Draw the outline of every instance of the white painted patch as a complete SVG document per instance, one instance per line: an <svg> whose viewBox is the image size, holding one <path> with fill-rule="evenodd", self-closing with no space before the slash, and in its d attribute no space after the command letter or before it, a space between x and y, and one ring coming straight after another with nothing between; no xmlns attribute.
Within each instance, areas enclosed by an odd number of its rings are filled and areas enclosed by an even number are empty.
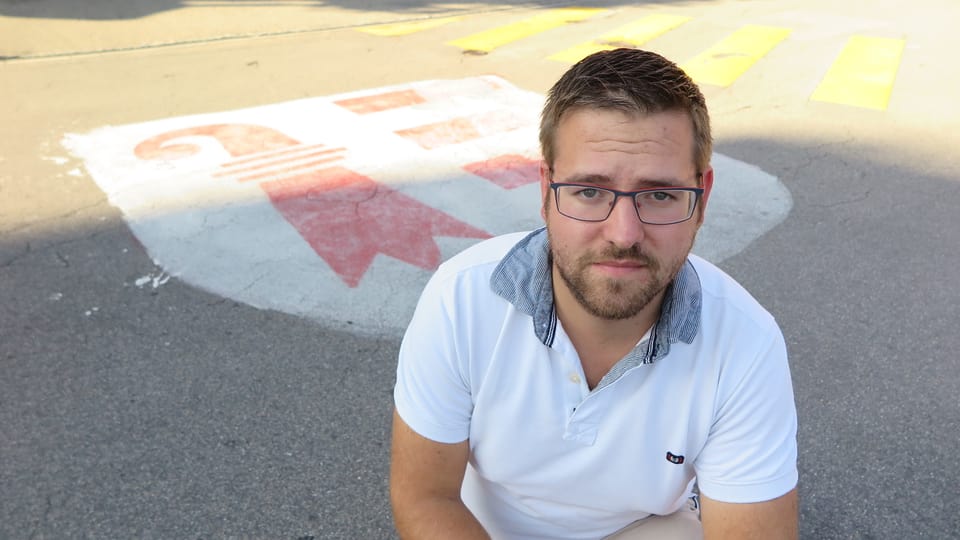
<svg viewBox="0 0 960 540"><path fill-rule="evenodd" d="M58 301L62 299L63 298L63 294L61 292L57 292L52 294L48 297L49 302L50 301Z"/></svg>
<svg viewBox="0 0 960 540"><path fill-rule="evenodd" d="M715 181L707 208L705 221L698 235L693 251L716 264L740 252L752 242L784 220L792 207L792 198L788 189L775 177L766 173L757 167L714 152L711 162L715 170Z"/></svg>
<svg viewBox="0 0 960 540"><path fill-rule="evenodd" d="M151 285L151 288L156 289L165 284L170 280L171 276L164 272L162 272L156 275L150 274L141 277L135 280L134 283L138 288L142 288L147 285Z"/></svg>
<svg viewBox="0 0 960 540"><path fill-rule="evenodd" d="M78 168L74 168L67 172L68 175L71 176L75 177L79 177L83 176L83 175L82 171Z"/></svg>
<svg viewBox="0 0 960 540"><path fill-rule="evenodd" d="M51 161L58 165L62 165L68 163L69 159L65 157L55 156L45 156L41 158L47 161Z"/></svg>
<svg viewBox="0 0 960 540"><path fill-rule="evenodd" d="M239 110L100 129L84 135L67 135L64 143L84 164L114 206L120 208L134 233L166 273L139 277L134 285L159 287L174 275L195 286L254 306L276 309L355 329L394 332L403 329L422 287L439 262L484 237L540 227L540 195L537 180L537 128L543 96L518 89L500 78L488 76L456 80L427 81ZM705 225L694 251L716 262L737 252L784 218L791 205L789 193L778 180L755 167L715 154L716 182Z"/></svg>

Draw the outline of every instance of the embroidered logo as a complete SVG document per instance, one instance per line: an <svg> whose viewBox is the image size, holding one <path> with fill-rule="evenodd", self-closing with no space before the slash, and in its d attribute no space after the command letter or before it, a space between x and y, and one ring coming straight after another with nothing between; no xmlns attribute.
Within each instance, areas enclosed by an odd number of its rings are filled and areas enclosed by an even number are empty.
<svg viewBox="0 0 960 540"><path fill-rule="evenodd" d="M679 465L684 463L684 456L680 455L676 455L668 451L666 454L666 459L671 463Z"/></svg>

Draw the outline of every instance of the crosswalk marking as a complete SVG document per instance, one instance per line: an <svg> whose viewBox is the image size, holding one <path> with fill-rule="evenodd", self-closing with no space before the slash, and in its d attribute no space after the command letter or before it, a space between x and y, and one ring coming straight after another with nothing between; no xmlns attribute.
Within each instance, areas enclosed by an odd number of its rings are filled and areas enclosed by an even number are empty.
<svg viewBox="0 0 960 540"><path fill-rule="evenodd" d="M691 19L690 17L665 14L653 14L619 28L592 41L582 43L548 57L549 59L563 62L574 63L593 53L604 50L609 50L619 47L639 46L654 38L680 26Z"/></svg>
<svg viewBox="0 0 960 540"><path fill-rule="evenodd" d="M682 67L696 82L724 87L731 85L734 81L790 34L791 29L775 27L748 25L739 29L709 49L698 55Z"/></svg>
<svg viewBox="0 0 960 540"><path fill-rule="evenodd" d="M600 8L560 8L546 11L530 18L478 33L456 40L448 43L471 52L488 53L499 47L515 41L568 23L582 21L606 11Z"/></svg>
<svg viewBox="0 0 960 540"><path fill-rule="evenodd" d="M906 40L899 39L859 36L852 36L820 84L811 96L811 100L882 110L887 107Z"/></svg>
<svg viewBox="0 0 960 540"><path fill-rule="evenodd" d="M887 109L907 40L854 35L850 38L809 98L814 101L879 110ZM728 87L791 35L793 29L773 26L745 25L680 66L699 84ZM567 7L540 11L536 15L447 42L468 52L486 54L513 42L572 23L589 19L610 11L602 8ZM666 13L653 13L604 33L590 40L548 55L546 59L572 64L595 52L623 47L639 47L656 38L682 27L681 32L689 33L686 25L693 17ZM439 27L469 17L464 15L451 16L363 27L356 30L380 36L396 37Z"/></svg>
<svg viewBox="0 0 960 540"><path fill-rule="evenodd" d="M442 26L449 23L457 21L463 18L462 16L435 18L397 23L380 24L357 29L362 32L385 37L391 37L405 35Z"/></svg>

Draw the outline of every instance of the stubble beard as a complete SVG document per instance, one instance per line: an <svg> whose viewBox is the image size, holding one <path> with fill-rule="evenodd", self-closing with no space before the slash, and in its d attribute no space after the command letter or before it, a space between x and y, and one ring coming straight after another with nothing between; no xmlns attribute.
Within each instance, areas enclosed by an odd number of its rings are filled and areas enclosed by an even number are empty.
<svg viewBox="0 0 960 540"><path fill-rule="evenodd" d="M572 262L560 255L551 241L550 249L553 263L568 289L581 306L593 316L607 320L624 320L638 315L644 308L669 286L686 260L686 253L677 259L668 261L664 267L659 260L645 253L636 245L626 249L611 247L599 254L587 253L578 257ZM649 276L647 280L606 278L593 275L588 271L594 263L600 261L632 262L644 265Z"/></svg>

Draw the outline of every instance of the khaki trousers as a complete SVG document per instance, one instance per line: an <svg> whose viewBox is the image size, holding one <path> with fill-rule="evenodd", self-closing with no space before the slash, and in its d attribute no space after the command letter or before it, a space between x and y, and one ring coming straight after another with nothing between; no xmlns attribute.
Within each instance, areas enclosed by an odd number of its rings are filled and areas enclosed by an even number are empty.
<svg viewBox="0 0 960 540"><path fill-rule="evenodd" d="M699 517L699 510L694 499L690 499L684 507L672 514L664 516L652 515L632 523L611 535L607 536L604 540L702 540L703 536L702 528Z"/></svg>

